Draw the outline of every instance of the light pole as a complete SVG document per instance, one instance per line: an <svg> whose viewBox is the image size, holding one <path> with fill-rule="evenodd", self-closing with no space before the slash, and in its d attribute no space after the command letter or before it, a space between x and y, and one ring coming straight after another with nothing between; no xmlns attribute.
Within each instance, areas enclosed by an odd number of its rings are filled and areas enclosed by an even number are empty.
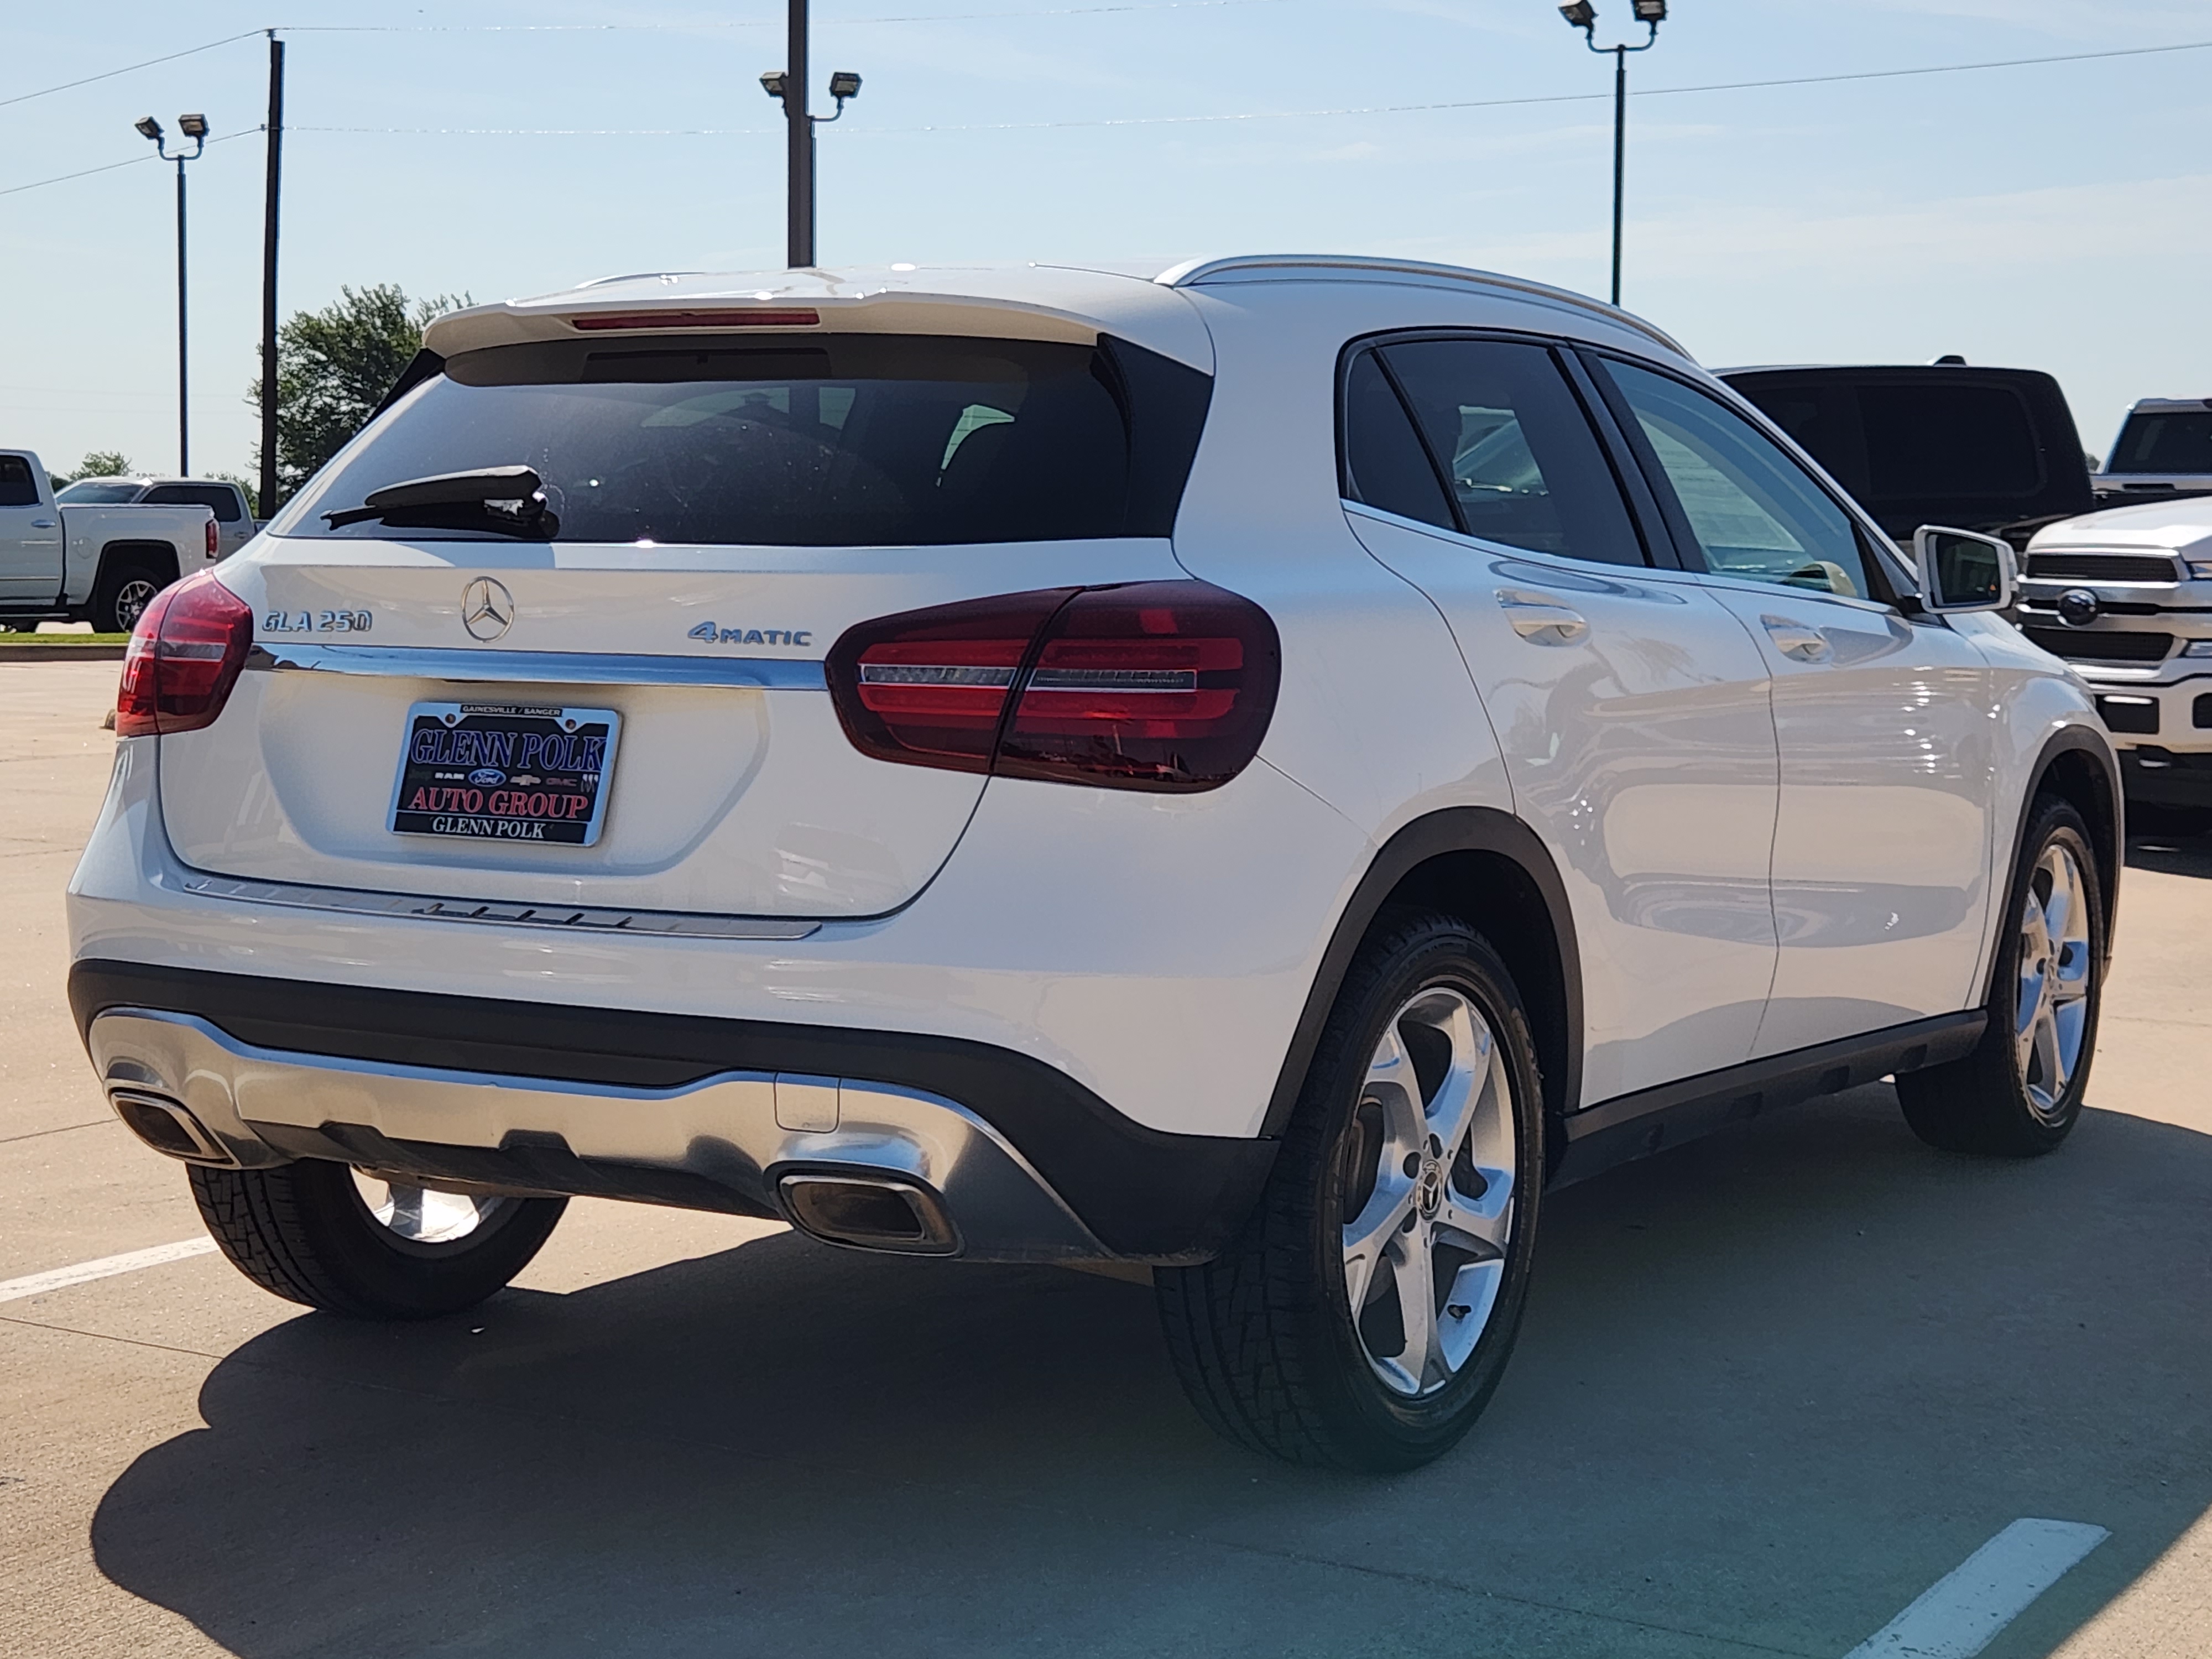
<svg viewBox="0 0 2212 1659"><path fill-rule="evenodd" d="M788 0L787 70L763 73L760 82L768 94L783 103L787 123L787 248L789 268L806 269L815 264L815 212L814 125L841 118L846 100L859 94L862 77L851 71L832 72L828 89L836 103L836 112L827 118L813 117L808 110L808 0Z"/></svg>
<svg viewBox="0 0 2212 1659"><path fill-rule="evenodd" d="M1614 113L1613 173L1611 302L1618 307L1621 296L1621 280L1626 83L1626 57L1629 52L1646 51L1655 45L1658 25L1667 18L1667 0L1632 0L1634 20L1649 27L1646 41L1637 45L1622 44L1600 48L1595 42L1595 7L1587 0L1571 0L1559 9L1570 25L1584 32L1587 48L1595 54L1611 53L1616 59Z"/></svg>
<svg viewBox="0 0 2212 1659"><path fill-rule="evenodd" d="M181 137L193 141L194 149L188 153L181 149L173 157L167 149L163 128L151 115L135 122L136 130L157 146L159 157L176 163L179 428L179 474L189 476L189 424L185 162L198 158L204 149L209 126L203 113L191 113L178 117Z"/></svg>

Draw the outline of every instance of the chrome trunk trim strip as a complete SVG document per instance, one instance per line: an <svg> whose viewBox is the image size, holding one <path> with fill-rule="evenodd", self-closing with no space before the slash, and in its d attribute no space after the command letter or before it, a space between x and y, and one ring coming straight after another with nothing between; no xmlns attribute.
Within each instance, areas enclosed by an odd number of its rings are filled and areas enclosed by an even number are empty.
<svg viewBox="0 0 2212 1659"><path fill-rule="evenodd" d="M244 665L248 671L326 672L468 683L726 686L775 690L827 690L823 665L819 659L701 657L435 647L390 647L279 641L255 643Z"/></svg>
<svg viewBox="0 0 2212 1659"><path fill-rule="evenodd" d="M533 905L338 889L238 878L197 872L182 872L176 883L182 891L211 898L318 911L587 932L617 932L631 936L792 941L809 938L823 926L813 920L619 909L551 903Z"/></svg>

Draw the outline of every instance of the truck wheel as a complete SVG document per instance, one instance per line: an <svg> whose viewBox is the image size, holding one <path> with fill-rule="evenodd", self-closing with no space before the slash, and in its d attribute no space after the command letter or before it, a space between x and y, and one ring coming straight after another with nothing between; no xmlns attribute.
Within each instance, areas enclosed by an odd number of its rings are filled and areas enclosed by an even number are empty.
<svg viewBox="0 0 2212 1659"><path fill-rule="evenodd" d="M2045 796L2037 801L2012 888L1992 979L1986 1030L1974 1052L1956 1062L1901 1074L1896 1086L1907 1123L1925 1143L1950 1151L2025 1158L2051 1152L2067 1137L2079 1115L2095 1045L2105 957L2105 917L2097 866L2086 823L2069 802Z"/></svg>
<svg viewBox="0 0 2212 1659"><path fill-rule="evenodd" d="M149 564L133 562L119 563L103 572L92 602L92 621L95 631L105 633L126 633L133 629L144 610L167 583L163 572Z"/></svg>
<svg viewBox="0 0 2212 1659"><path fill-rule="evenodd" d="M1498 1383L1517 1333L1528 1280L1543 1165L1543 1116L1535 1053L1521 996L1491 945L1462 921L1437 914L1391 912L1354 961L1322 1036L1263 1198L1239 1237L1212 1263L1154 1273L1168 1344L1185 1388L1201 1414L1229 1439L1292 1462L1371 1472L1406 1470L1436 1458L1467 1432Z"/></svg>
<svg viewBox="0 0 2212 1659"><path fill-rule="evenodd" d="M273 1169L240 1170L193 1166L189 1172L193 1194L210 1235L234 1266L265 1291L313 1308L364 1319L399 1320L432 1318L474 1306L507 1285L534 1257L565 1209L565 1198L471 1197L384 1182L337 1163L307 1160Z"/></svg>

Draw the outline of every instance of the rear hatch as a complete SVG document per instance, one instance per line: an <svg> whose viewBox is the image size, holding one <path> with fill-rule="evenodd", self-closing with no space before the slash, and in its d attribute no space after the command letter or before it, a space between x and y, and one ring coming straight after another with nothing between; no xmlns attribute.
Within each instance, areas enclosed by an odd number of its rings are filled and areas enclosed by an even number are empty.
<svg viewBox="0 0 2212 1659"><path fill-rule="evenodd" d="M1205 374L1111 336L1091 342L825 332L639 336L526 343L457 354L395 402L222 577L254 611L255 653L213 726L161 738L161 801L172 843L185 864L224 876L470 901L818 918L880 914L913 897L952 852L986 781L977 774L872 761L847 739L822 678L822 658L848 626L890 613L988 594L1181 576L1166 537L1206 408ZM376 495L430 477L448 483Z"/></svg>

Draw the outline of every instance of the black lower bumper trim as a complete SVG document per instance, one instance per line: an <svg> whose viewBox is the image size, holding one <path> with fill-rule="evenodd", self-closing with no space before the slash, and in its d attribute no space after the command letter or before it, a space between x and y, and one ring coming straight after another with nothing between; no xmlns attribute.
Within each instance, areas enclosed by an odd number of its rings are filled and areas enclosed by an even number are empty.
<svg viewBox="0 0 2212 1659"><path fill-rule="evenodd" d="M664 1090L731 1070L830 1074L921 1090L961 1103L991 1125L1035 1167L1103 1244L1126 1256L1186 1260L1212 1254L1242 1224L1264 1183L1276 1150L1273 1140L1170 1134L1134 1123L1065 1073L1031 1057L988 1044L933 1036L447 995L90 959L71 968L69 994L81 1034L103 1010L126 1006L192 1015L253 1046L341 1059Z"/></svg>

